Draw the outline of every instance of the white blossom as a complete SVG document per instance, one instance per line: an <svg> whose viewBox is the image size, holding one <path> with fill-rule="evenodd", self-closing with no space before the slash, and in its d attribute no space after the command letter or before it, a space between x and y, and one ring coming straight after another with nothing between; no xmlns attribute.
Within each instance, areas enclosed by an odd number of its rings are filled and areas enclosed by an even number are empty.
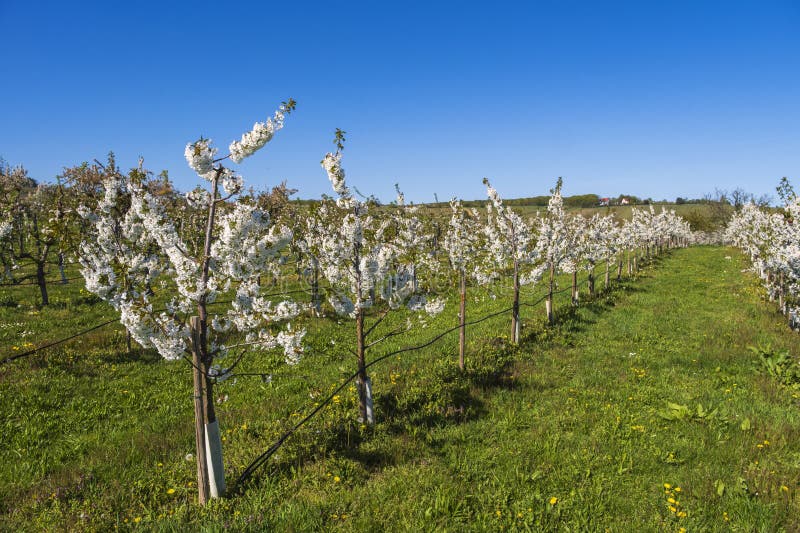
<svg viewBox="0 0 800 533"><path fill-rule="evenodd" d="M284 123L284 113L285 109L282 105L275 113L273 117L268 119L264 122L256 122L253 127L252 130L243 134L240 141L233 141L229 147L231 160L237 163L250 156L269 142L274 136L275 132L281 129Z"/></svg>
<svg viewBox="0 0 800 533"><path fill-rule="evenodd" d="M214 159L218 149L211 147L211 140L202 138L192 143L187 144L185 151L185 157L189 166L201 177L207 177L214 169Z"/></svg>

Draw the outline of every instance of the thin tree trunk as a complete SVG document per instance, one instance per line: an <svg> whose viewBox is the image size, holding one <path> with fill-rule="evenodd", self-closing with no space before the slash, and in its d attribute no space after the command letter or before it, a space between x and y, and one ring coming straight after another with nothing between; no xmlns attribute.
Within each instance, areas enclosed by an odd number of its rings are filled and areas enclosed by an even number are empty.
<svg viewBox="0 0 800 533"><path fill-rule="evenodd" d="M356 314L357 360L358 370L356 383L359 396L359 414L361 423L372 425L374 424L371 383L366 371L365 351L366 353L364 326L364 307L362 299L362 277L360 269L360 243L356 243L354 251L353 267L356 277L356 303L357 307Z"/></svg>
<svg viewBox="0 0 800 533"><path fill-rule="evenodd" d="M465 370L465 355L466 333L466 274L462 271L460 274L460 297L459 320L459 367L462 372Z"/></svg>
<svg viewBox="0 0 800 533"><path fill-rule="evenodd" d="M572 305L577 306L579 301L578 286L577 278L578 274L577 268L572 274Z"/></svg>
<svg viewBox="0 0 800 533"><path fill-rule="evenodd" d="M67 278L65 274L64 256L63 252L59 252L58 257L58 266L60 274L62 284L67 284L68 282Z"/></svg>
<svg viewBox="0 0 800 533"><path fill-rule="evenodd" d="M201 321L197 316L191 318L193 379L196 449L197 481L198 485L198 503L203 506L208 502L210 495L208 465L206 454L205 435L205 400L206 396L205 391L206 374L200 351L201 339Z"/></svg>
<svg viewBox="0 0 800 533"><path fill-rule="evenodd" d="M364 315L363 306L360 306L357 312L356 320L357 353L358 367L357 386L359 397L359 412L360 422L365 424L374 425L374 416L372 403L371 384L366 372L365 351L364 324Z"/></svg>
<svg viewBox="0 0 800 533"><path fill-rule="evenodd" d="M608 290L610 283L610 260L606 260L606 266L604 284L604 290Z"/></svg>
<svg viewBox="0 0 800 533"><path fill-rule="evenodd" d="M519 267L518 262L515 258L514 264L513 287L514 293L512 309L512 321L511 325L512 333L512 341L515 345L519 343L520 333L519 302L520 287L519 278Z"/></svg>
<svg viewBox="0 0 800 533"><path fill-rule="evenodd" d="M47 306L49 302L47 287L46 282L44 269L45 265L43 260L37 260L36 265L36 269L37 283L39 287L42 301L42 306Z"/></svg>
<svg viewBox="0 0 800 533"><path fill-rule="evenodd" d="M315 260L313 264L312 275L312 305L315 316L321 316L321 304L319 292L319 268Z"/></svg>
<svg viewBox="0 0 800 533"><path fill-rule="evenodd" d="M554 265L550 264L550 270L549 285L548 294L546 300L546 315L548 323L551 327L554 323L553 294L554 290Z"/></svg>
<svg viewBox="0 0 800 533"><path fill-rule="evenodd" d="M201 427L196 427L196 436L200 435L196 442L198 455L203 454L206 460L206 473L204 477L208 484L207 498L216 498L225 493L225 486L220 435L213 399L213 384L208 375L213 357L208 351L208 340L207 336L208 320L206 297L204 293L198 300L198 328L196 349L200 363L195 370L200 372L201 389L197 392L203 404L201 413L196 412L196 424L201 423ZM212 198L208 215L201 272L203 287L209 279L210 257L218 195L219 170L212 179ZM197 496L202 500L202 493ZM199 474L197 483L201 482Z"/></svg>
<svg viewBox="0 0 800 533"><path fill-rule="evenodd" d="M588 294L593 297L595 290L595 283L594 270L594 266L592 266L592 268L588 273Z"/></svg>

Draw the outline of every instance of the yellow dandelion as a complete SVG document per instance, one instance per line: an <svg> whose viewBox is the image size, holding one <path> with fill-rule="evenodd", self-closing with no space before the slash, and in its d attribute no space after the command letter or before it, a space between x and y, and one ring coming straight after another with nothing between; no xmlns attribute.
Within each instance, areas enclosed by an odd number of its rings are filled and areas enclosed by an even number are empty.
<svg viewBox="0 0 800 533"><path fill-rule="evenodd" d="M166 491L167 493L167 494L171 495L175 493L175 489L174 488L170 488Z"/></svg>
<svg viewBox="0 0 800 533"><path fill-rule="evenodd" d="M334 476L333 480L335 483L339 483L341 480L339 476Z"/></svg>
<svg viewBox="0 0 800 533"><path fill-rule="evenodd" d="M671 497L666 501L671 504L675 504L676 502L677 501L673 498Z"/></svg>
<svg viewBox="0 0 800 533"><path fill-rule="evenodd" d="M135 523L138 523L142 521L141 517L138 516L133 519L134 524Z"/></svg>
<svg viewBox="0 0 800 533"><path fill-rule="evenodd" d="M675 487L674 490L676 492L681 492L681 487Z"/></svg>
<svg viewBox="0 0 800 533"><path fill-rule="evenodd" d="M672 488L672 485L668 483L665 483L663 484L664 488L668 490Z"/></svg>
<svg viewBox="0 0 800 533"><path fill-rule="evenodd" d="M554 496L549 499L549 504L552 505L556 505L558 501L558 498Z"/></svg>
<svg viewBox="0 0 800 533"><path fill-rule="evenodd" d="M500 510L496 510L495 514L496 514L497 517L501 517L502 513Z"/></svg>
<svg viewBox="0 0 800 533"><path fill-rule="evenodd" d="M788 492L789 490L788 486L782 485L780 488L780 490L784 492Z"/></svg>

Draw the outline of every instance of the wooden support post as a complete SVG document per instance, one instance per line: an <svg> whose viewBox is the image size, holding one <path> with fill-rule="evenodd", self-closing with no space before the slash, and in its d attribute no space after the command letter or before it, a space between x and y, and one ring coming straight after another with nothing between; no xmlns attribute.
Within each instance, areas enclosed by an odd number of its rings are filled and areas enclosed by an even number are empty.
<svg viewBox="0 0 800 533"><path fill-rule="evenodd" d="M461 371L465 371L465 357L466 329L465 322L466 324L466 273L462 271L460 274L460 297L459 320L459 367Z"/></svg>
<svg viewBox="0 0 800 533"><path fill-rule="evenodd" d="M520 281L519 283L519 268L518 261L515 259L514 266L513 287L514 293L512 309L512 323L511 325L512 343L519 344L521 326L520 322L519 309Z"/></svg>
<svg viewBox="0 0 800 533"><path fill-rule="evenodd" d="M190 321L192 340L193 390L196 438L196 461L197 467L198 501L199 505L205 505L208 501L210 494L207 453L205 430L205 402L206 392L204 387L206 379L204 367L200 352L201 336L201 322L199 317L193 316Z"/></svg>
<svg viewBox="0 0 800 533"><path fill-rule="evenodd" d="M577 267L576 265L576 270L572 274L572 305L577 306L579 302L579 298L577 278L578 274Z"/></svg>

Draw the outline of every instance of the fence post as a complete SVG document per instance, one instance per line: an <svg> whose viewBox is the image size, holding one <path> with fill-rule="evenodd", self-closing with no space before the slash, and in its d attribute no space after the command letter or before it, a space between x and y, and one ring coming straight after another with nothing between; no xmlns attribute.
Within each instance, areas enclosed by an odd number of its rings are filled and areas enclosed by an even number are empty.
<svg viewBox="0 0 800 533"><path fill-rule="evenodd" d="M466 334L465 330L466 314L466 273L462 271L460 273L460 297L459 320L459 367L461 371L465 371L465 352Z"/></svg>
<svg viewBox="0 0 800 533"><path fill-rule="evenodd" d="M203 506L207 503L210 493L205 427L205 400L206 396L205 385L205 375L204 364L200 355L201 331L200 318L194 315L190 320L192 340L193 394L195 418L197 475L198 491L198 503Z"/></svg>

